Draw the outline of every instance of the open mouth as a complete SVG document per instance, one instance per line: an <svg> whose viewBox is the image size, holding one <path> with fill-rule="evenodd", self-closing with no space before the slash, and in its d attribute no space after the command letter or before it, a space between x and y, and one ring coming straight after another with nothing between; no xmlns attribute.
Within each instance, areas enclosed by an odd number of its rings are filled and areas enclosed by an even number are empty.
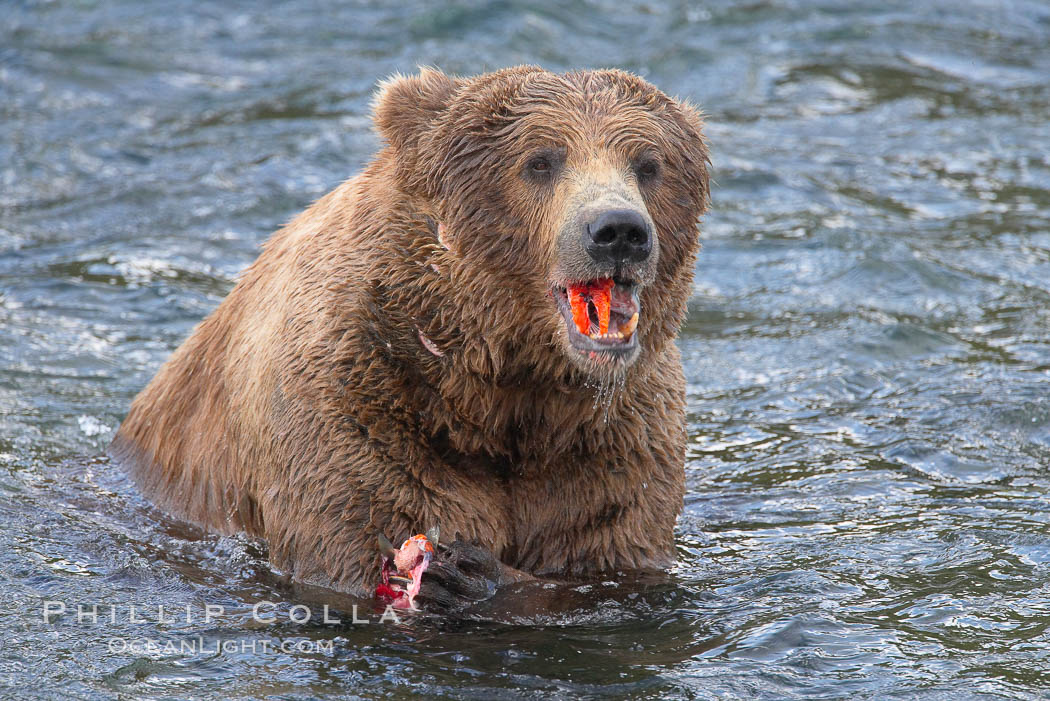
<svg viewBox="0 0 1050 701"><path fill-rule="evenodd" d="M617 278L598 278L580 283L569 283L551 290L559 309L566 323L570 345L593 360L606 360L626 357L632 354L638 346L637 333L640 309L638 297L639 286L634 281Z"/></svg>

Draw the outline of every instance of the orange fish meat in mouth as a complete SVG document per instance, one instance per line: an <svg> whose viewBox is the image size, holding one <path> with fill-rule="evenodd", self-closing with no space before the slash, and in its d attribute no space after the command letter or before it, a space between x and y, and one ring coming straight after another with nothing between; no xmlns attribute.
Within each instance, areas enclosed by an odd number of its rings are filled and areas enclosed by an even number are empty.
<svg viewBox="0 0 1050 701"><path fill-rule="evenodd" d="M578 331L585 336L591 336L591 326L596 323L598 328L598 333L602 335L608 333L611 305L612 290L615 284L612 278L603 278L580 284L571 284L566 287L566 291L574 323ZM592 308L596 319L592 319Z"/></svg>

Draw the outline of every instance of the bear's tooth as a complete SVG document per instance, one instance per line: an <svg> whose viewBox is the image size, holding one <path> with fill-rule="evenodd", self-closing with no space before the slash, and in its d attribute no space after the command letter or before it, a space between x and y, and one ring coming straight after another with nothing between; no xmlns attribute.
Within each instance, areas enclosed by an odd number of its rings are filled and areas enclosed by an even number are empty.
<svg viewBox="0 0 1050 701"><path fill-rule="evenodd" d="M626 338L630 338L633 334L637 326L639 318L639 313L635 312L632 316L621 328L622 335Z"/></svg>

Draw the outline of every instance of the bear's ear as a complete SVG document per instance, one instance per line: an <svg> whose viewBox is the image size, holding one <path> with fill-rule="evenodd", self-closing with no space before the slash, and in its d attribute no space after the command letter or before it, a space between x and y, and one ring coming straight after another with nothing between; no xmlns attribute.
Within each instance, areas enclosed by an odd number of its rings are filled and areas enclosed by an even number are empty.
<svg viewBox="0 0 1050 701"><path fill-rule="evenodd" d="M682 150L681 156L692 171L694 180L699 184L699 211L705 212L710 202L710 168L711 164L710 155L706 139L704 135L704 121L702 111L687 100L676 99L679 114L685 126L685 132L686 146Z"/></svg>
<svg viewBox="0 0 1050 701"><path fill-rule="evenodd" d="M457 81L434 69L421 67L419 75L407 77L397 74L382 82L373 101L374 122L381 137L397 150L408 151L415 149L420 137L427 132L428 127L443 109L448 106L457 88Z"/></svg>

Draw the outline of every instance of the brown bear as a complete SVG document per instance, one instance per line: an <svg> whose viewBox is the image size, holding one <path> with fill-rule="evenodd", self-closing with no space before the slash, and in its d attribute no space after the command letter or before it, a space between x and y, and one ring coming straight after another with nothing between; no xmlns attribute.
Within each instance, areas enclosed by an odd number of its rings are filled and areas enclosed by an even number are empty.
<svg viewBox="0 0 1050 701"><path fill-rule="evenodd" d="M202 322L136 398L111 448L146 495L166 511L220 534L246 532L268 541L272 563L299 581L360 595L369 593L379 573L378 534L400 539L438 525L443 538L472 543L491 554L503 582L523 577L582 578L621 570L665 568L674 558L673 528L684 499L684 374L674 340L685 314L699 245L697 224L708 203L708 155L698 111L619 69L556 74L525 65L471 78L450 77L432 69L386 81L374 101L374 121L385 145L370 164L275 233L220 306Z"/></svg>

